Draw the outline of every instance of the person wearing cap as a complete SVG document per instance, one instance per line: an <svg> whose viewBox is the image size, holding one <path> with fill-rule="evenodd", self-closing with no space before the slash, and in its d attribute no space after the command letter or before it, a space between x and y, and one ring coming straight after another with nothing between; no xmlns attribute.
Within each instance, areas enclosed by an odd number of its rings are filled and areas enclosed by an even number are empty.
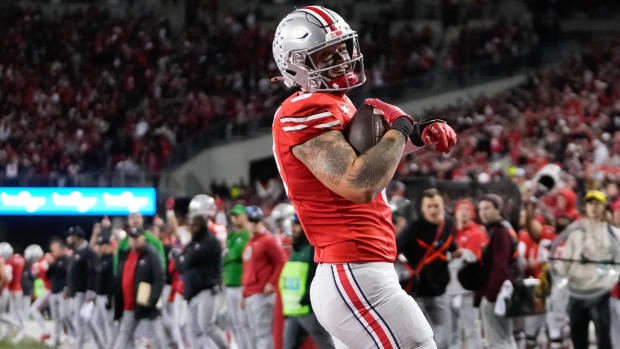
<svg viewBox="0 0 620 349"><path fill-rule="evenodd" d="M94 302L96 296L95 291L96 270L95 272L96 255L86 239L86 235L83 229L78 226L73 226L68 229L66 235L66 242L73 252L70 258L70 264L68 274L69 295L73 300L73 311L75 331L75 340L72 346L77 349L83 347L86 336L86 330L91 331L99 348L105 348L102 338L98 334L91 321L91 316L84 318L83 308L90 307L85 303Z"/></svg>
<svg viewBox="0 0 620 349"><path fill-rule="evenodd" d="M589 263L573 262L555 262L556 268L561 275L566 277L571 289L583 291L603 289L607 288L611 290L617 282L617 274L608 273L601 276L601 264L596 262L608 263L620 263L620 231L606 221L606 206L608 202L606 195L598 190L591 190L584 195L585 208L584 217L568 226L566 230L570 232L566 239L566 243L561 247L561 257L568 260L586 261ZM597 340L597 348L602 349L611 349L610 322L610 292L609 291L590 297L577 297L570 295L568 309L571 332L571 339L575 348L585 348L589 345L588 340L588 329L590 321L594 323ZM605 265L605 269L612 268L612 265Z"/></svg>
<svg viewBox="0 0 620 349"><path fill-rule="evenodd" d="M191 339L191 348L199 348L204 346L211 340L219 348L228 348L229 346L225 333L216 321L223 298L221 283L221 263L222 249L220 243L215 235L209 232L207 224L207 218L202 215L194 215L191 219L191 230L192 240L183 250L175 263L184 281L184 288L183 297L188 303L188 317L187 321L190 327Z"/></svg>
<svg viewBox="0 0 620 349"><path fill-rule="evenodd" d="M314 249L305 236L297 215L292 218L292 253L283 268L279 280L279 287L283 305L283 312L286 317L284 324L283 349L291 349L298 348L300 332L310 335L319 349L331 349L335 348L332 338L326 330L321 326L312 310L310 302L310 285L316 271L317 265L313 258L314 254Z"/></svg>
<svg viewBox="0 0 620 349"><path fill-rule="evenodd" d="M154 247L160 258L159 260L163 270L165 270L166 266L166 259L163 245L158 236L154 235L148 230L144 230L144 225L144 219L141 213L135 212L128 215L128 223L129 229L139 229L144 231L144 235L145 241ZM121 251L125 251L130 249L130 238L127 237L119 241L117 249L114 256L113 265L114 274L116 275L119 273L118 262L119 255Z"/></svg>
<svg viewBox="0 0 620 349"><path fill-rule="evenodd" d="M240 349L249 349L253 348L249 324L248 315L245 310L240 307L242 295L242 280L243 266L242 253L249 240L249 233L247 229L247 216L243 205L237 204L230 210L230 219L233 228L227 237L226 251L223 257L223 279L226 290L228 309L232 323L234 337L237 345Z"/></svg>
<svg viewBox="0 0 620 349"><path fill-rule="evenodd" d="M278 286L280 272L287 258L283 249L273 235L265 228L263 211L258 206L249 206L245 209L248 220L248 230L250 234L250 239L243 252L243 269L242 280L243 286L241 307L247 311L253 333L254 349L270 349L274 348L272 331L274 308L276 298L275 291Z"/></svg>
<svg viewBox="0 0 620 349"><path fill-rule="evenodd" d="M99 333L106 347L110 345L113 337L112 332L112 304L114 289L113 258L115 249L112 239L112 231L105 226L97 238L94 244L94 249L97 255L95 263L96 278L95 281L95 291L96 295L95 302L95 312L93 318L93 322L94 326Z"/></svg>
<svg viewBox="0 0 620 349"><path fill-rule="evenodd" d="M51 317L54 323L53 342L55 347L61 344L61 332L65 329L69 331L73 330L73 324L71 320L70 299L66 296L68 291L67 289L68 271L70 262L70 258L67 254L67 249L65 243L62 239L55 237L50 240L49 247L51 253L45 256L46 262L50 265L45 274L50 283L50 309Z"/></svg>
<svg viewBox="0 0 620 349"><path fill-rule="evenodd" d="M157 304L161 296L165 281L165 277L160 255L150 244L146 242L145 232L142 228L132 227L127 232L129 240L129 249L121 250L118 256L118 273L115 278L115 320L120 320L120 325L112 349L123 349L131 347L134 333L139 324L143 322L145 335L149 340L152 348L164 348L163 329Z"/></svg>
<svg viewBox="0 0 620 349"><path fill-rule="evenodd" d="M514 281L518 275L517 264L514 255L517 245L517 239L509 230L502 216L503 201L497 194L487 194L480 199L478 203L479 216L488 233L489 243L482 253L481 260L485 268L483 280L483 284L480 289L476 291L474 304L480 306L483 328L487 342L489 348L500 349L516 349L517 346L513 336L513 327L512 320L503 316L498 316L495 312L495 303L501 288L506 280Z"/></svg>

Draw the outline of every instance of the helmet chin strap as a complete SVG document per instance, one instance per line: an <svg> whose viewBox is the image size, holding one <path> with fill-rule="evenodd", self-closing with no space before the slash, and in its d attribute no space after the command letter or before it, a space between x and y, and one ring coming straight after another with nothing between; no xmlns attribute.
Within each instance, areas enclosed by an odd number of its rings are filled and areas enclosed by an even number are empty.
<svg viewBox="0 0 620 349"><path fill-rule="evenodd" d="M327 83L330 88L335 88L337 89L344 88L356 85L358 82L358 78L356 74L352 72L344 74L330 80ZM351 89L347 89L340 92L346 93Z"/></svg>

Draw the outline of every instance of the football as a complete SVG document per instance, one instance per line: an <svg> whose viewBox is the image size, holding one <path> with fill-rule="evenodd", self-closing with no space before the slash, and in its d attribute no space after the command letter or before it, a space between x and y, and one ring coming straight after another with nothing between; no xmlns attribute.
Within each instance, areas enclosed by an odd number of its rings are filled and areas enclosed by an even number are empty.
<svg viewBox="0 0 620 349"><path fill-rule="evenodd" d="M389 129L389 125L380 111L365 103L360 107L358 108L352 119L345 128L345 137L354 149L358 155L363 153L378 143L382 137Z"/></svg>

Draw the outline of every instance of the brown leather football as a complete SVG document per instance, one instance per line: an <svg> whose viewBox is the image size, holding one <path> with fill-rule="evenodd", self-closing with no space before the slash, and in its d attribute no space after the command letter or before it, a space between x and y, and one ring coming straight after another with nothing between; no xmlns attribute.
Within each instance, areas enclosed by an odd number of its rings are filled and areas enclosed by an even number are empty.
<svg viewBox="0 0 620 349"><path fill-rule="evenodd" d="M382 137L389 129L389 125L380 112L369 105L364 103L363 105L358 108L351 121L349 122L344 131L345 137L354 149L358 155L363 153L378 143Z"/></svg>

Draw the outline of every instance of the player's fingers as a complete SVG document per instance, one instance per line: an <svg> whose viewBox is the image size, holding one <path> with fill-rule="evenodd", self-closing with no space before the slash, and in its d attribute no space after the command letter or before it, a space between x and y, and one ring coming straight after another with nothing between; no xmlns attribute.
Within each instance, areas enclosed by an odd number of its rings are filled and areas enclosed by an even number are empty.
<svg viewBox="0 0 620 349"><path fill-rule="evenodd" d="M442 132L441 132L439 137L438 144L439 145L441 146L441 152L446 152L449 148L449 141L446 133Z"/></svg>
<svg viewBox="0 0 620 349"><path fill-rule="evenodd" d="M379 99L375 98L369 98L365 100L365 103L374 107L381 110L385 111L387 104Z"/></svg>
<svg viewBox="0 0 620 349"><path fill-rule="evenodd" d="M456 134L454 130L451 127L450 132L450 146L452 147L456 145L458 139Z"/></svg>

